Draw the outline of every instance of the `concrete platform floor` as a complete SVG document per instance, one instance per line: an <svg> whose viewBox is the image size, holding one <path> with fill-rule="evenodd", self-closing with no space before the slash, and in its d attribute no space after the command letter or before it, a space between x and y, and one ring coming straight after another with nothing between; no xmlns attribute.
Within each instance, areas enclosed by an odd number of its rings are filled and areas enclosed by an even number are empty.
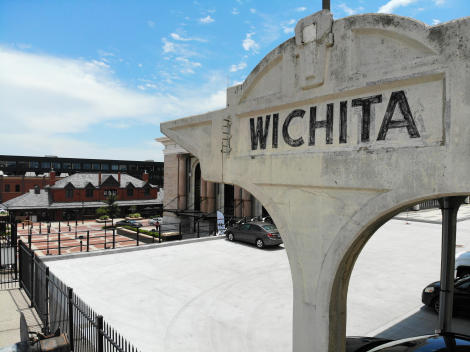
<svg viewBox="0 0 470 352"><path fill-rule="evenodd" d="M25 316L26 321L30 331L40 331L41 329L40 320L34 309L29 308L29 300L24 292L18 288L0 290L0 347L2 347L14 344L20 341L20 313L22 312Z"/></svg>
<svg viewBox="0 0 470 352"><path fill-rule="evenodd" d="M51 271L73 288L78 295L137 347L143 351L224 351L228 352L243 351L290 351L292 344L292 286L288 260L284 248L259 250L253 246L221 240L216 240L100 256L95 256L47 262ZM429 283L439 279L441 227L436 224L390 220L369 241L358 260L349 286L347 335L376 335L395 338L432 333L437 323L437 316L421 305L421 291ZM470 221L458 222L458 251L470 251ZM470 321L460 319L456 321L456 330L470 332Z"/></svg>

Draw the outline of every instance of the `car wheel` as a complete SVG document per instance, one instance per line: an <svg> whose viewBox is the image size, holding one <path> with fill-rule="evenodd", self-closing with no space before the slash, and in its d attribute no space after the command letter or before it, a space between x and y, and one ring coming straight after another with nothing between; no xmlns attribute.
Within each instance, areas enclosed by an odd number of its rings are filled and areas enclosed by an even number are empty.
<svg viewBox="0 0 470 352"><path fill-rule="evenodd" d="M439 314L440 304L440 302L439 297L435 298L431 303L431 308L437 313L435 314Z"/></svg>
<svg viewBox="0 0 470 352"><path fill-rule="evenodd" d="M227 236L229 241L234 241L234 237L233 233L229 232Z"/></svg>
<svg viewBox="0 0 470 352"><path fill-rule="evenodd" d="M257 239L256 242L256 246L261 249L262 248L264 247L264 243L262 239Z"/></svg>

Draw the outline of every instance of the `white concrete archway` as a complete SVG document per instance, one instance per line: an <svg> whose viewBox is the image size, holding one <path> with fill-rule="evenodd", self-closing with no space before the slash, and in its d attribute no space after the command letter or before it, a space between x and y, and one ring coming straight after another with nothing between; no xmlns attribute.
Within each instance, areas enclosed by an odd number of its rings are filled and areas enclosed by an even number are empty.
<svg viewBox="0 0 470 352"><path fill-rule="evenodd" d="M353 16L334 21L329 11L324 10L300 20L296 27L295 36L270 52L254 69L244 83L227 89L227 107L221 110L164 123L160 128L167 136L200 159L203 179L239 185L255 196L267 209L282 233L290 263L293 283L294 309L293 348L295 352L318 351L340 352L344 345L345 300L350 271L363 243L385 219L402 207L430 196L470 194L470 119L470 19L466 18L431 27L412 19L391 15L373 14Z"/></svg>

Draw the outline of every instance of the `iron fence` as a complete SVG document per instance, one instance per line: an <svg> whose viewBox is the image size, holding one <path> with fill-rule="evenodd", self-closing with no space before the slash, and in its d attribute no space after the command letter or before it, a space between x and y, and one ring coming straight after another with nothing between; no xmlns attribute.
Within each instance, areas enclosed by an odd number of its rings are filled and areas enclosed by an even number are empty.
<svg viewBox="0 0 470 352"><path fill-rule="evenodd" d="M68 335L72 351L85 352L138 352L138 350L99 315L78 297L73 290L56 277L32 250L23 242L19 240L19 259L20 285L24 290L31 302L31 306L35 308L42 323L44 333L60 332Z"/></svg>
<svg viewBox="0 0 470 352"><path fill-rule="evenodd" d="M11 226L11 225L7 217L1 217L0 220L0 289L18 288L18 282L17 259L16 252L17 246L16 242L15 225Z"/></svg>

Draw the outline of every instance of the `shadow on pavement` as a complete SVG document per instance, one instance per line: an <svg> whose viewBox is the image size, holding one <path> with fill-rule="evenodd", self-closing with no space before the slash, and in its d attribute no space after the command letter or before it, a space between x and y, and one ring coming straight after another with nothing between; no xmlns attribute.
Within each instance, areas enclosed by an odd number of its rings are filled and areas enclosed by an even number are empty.
<svg viewBox="0 0 470 352"><path fill-rule="evenodd" d="M433 334L438 325L438 316L430 308L423 306L416 312L376 335L378 337L392 339L398 339L429 334ZM454 317L452 323L452 332L460 333L468 335L470 334L470 317Z"/></svg>

